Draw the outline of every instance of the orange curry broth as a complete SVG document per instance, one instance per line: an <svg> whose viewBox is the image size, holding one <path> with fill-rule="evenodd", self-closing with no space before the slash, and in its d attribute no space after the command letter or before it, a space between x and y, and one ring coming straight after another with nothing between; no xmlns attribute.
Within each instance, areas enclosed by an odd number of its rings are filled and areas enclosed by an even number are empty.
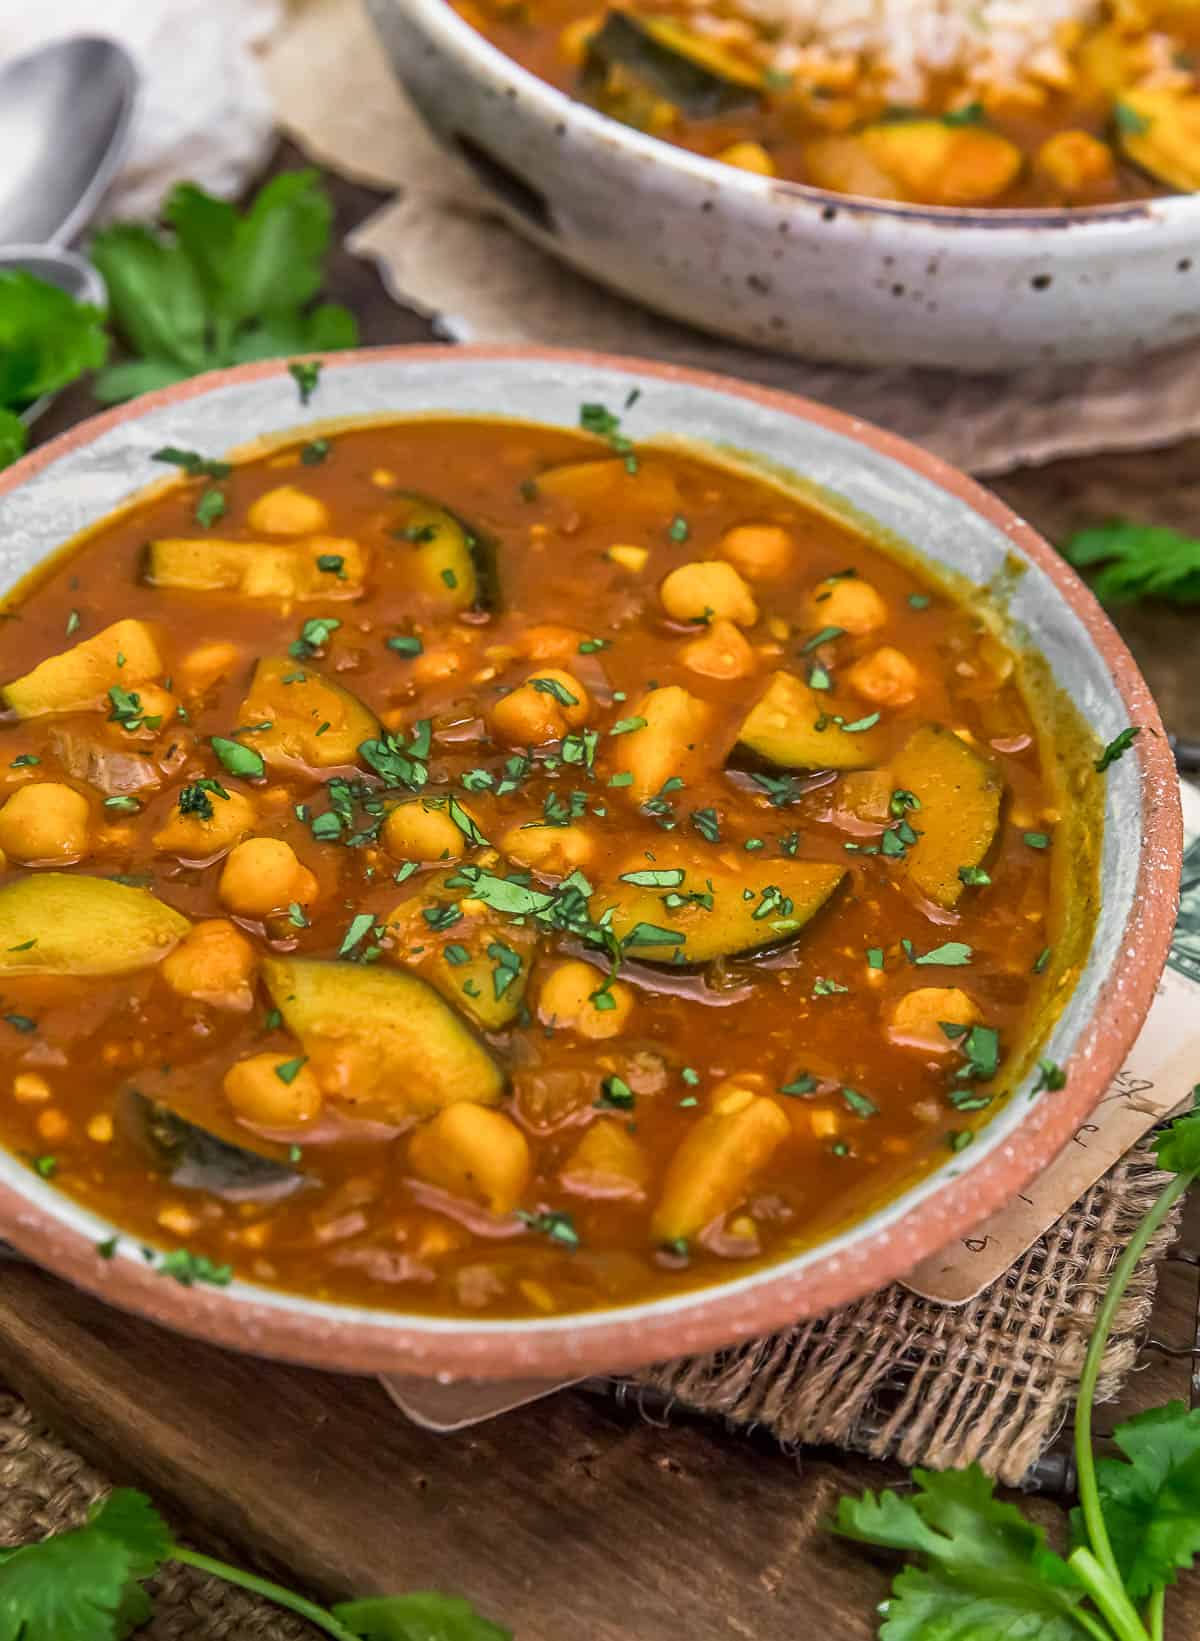
<svg viewBox="0 0 1200 1641"><path fill-rule="evenodd" d="M240 711L257 658L285 654L310 617L342 623L297 669L336 679L396 730L433 720L427 796L456 794L492 843L524 823L538 829L547 799L583 792L587 882L609 886L622 871L683 860L693 889L716 867L768 883L786 862L834 863L847 877L799 937L758 958L725 957L697 971L626 956L616 988L629 1012L618 1036L599 1040L545 1017L538 998L563 960L585 958L599 988L610 959L570 935L539 933L520 1017L485 1041L504 1081L500 1110L523 1132L531 1160L517 1206L536 1220L489 1214L471 1192L413 1180L402 1087L393 1122L364 1124L326 1087L322 1114L289 1130L255 1128L232 1109L222 1082L235 1060L268 1052L288 1066L306 1049L279 1021L259 977L246 1012L178 994L155 965L119 978L7 977L0 1000L0 1131L7 1146L127 1234L293 1292L436 1313L537 1314L645 1299L739 1274L753 1261L777 1259L878 1201L965 1141L979 1117L950 1103L962 1043L897 1044L888 1025L899 999L919 987L963 988L1001 1045L1000 1078L956 1086L981 1098L999 1089L1046 988L1034 965L1052 940L1051 847L1030 846L1026 832L1054 834L1053 800L1011 659L973 613L844 526L751 474L664 450L643 454L636 476L593 437L512 423L418 421L332 433L325 461L302 466L295 446L239 464L225 481L182 480L105 523L24 588L3 631L3 675L10 679L122 617L157 623L169 678L187 713L138 738L97 710L3 722L0 781L8 795L42 780L63 783L87 797L90 834L80 873L132 878L190 919L228 919L219 889L225 862L192 865L153 846L185 783L209 776L257 805L257 833L288 842L320 888L300 928L285 913L235 919L255 953L334 959L356 914L375 913L377 928L338 968L367 953L379 971L453 974L443 954L465 925L434 932L416 959L384 924L445 862L410 873L378 843L317 842L304 818L327 809L319 772L243 780L223 771L209 743L215 734L254 744ZM840 678L883 643L904 652L918 676L915 701L882 713L874 729L882 768L919 726L945 724L966 736L1004 780L1000 828L985 857L990 886L966 887L956 909L938 908L908 881L909 858L870 853L895 817L864 819L844 807L845 775L800 773L796 800L776 807L748 774L726 767L739 726L775 670L830 673L829 709L849 722L873 711ZM146 542L264 540L245 520L252 501L286 482L325 503L328 535L359 542L368 562L363 596L294 603L146 585ZM716 557L725 531L749 523L782 526L791 562L752 585L760 616L746 628L746 676L715 678L691 669L684 654L706 628L665 617L658 587L677 566ZM709 1223L662 1249L650 1224L672 1154L730 1091L781 1112L788 1131ZM126 1111L130 1087L251 1150L297 1166L306 1183L275 1201L236 1200L172 1183ZM494 703L551 665L582 684L597 739L593 772L560 762L558 743L536 747L530 776L505 796L461 786L464 771L500 771L517 749L488 737ZM413 592L414 543L394 535L407 486L443 503L496 542L499 600L494 612L438 615L434 597ZM652 686L680 686L710 707L708 728L661 813L648 814L610 777L633 737L610 733ZM104 807L100 791L63 767L63 734L118 752L126 735L159 774L137 813ZM852 568L881 595L886 619L876 631L801 646L827 623L816 595L823 577ZM589 1124L619 1125L635 1145L634 1184L567 1165ZM189 655L214 640L234 646L219 679L189 692ZM536 491L538 474L581 459L601 464L557 496ZM971 946L969 965L952 967L912 961L951 940ZM193 521L199 496L217 487L227 509L206 531ZM640 571L606 557L614 543L646 549ZM715 810L721 842L707 841L688 817ZM465 854L501 874L519 869L477 846ZM384 640L419 634L423 655L398 655ZM605 1078L633 1103L598 1109ZM3 888L30 874L9 855ZM563 868L524 880L552 890Z"/></svg>
<svg viewBox="0 0 1200 1641"><path fill-rule="evenodd" d="M951 114L952 125L963 108L972 111L960 125L961 151L945 159L958 173L957 183L946 169L923 188L906 188L901 180L891 197L917 204L1025 208L1104 205L1180 192L1193 185L1155 177L1123 153L1117 138L1123 92L1104 82L1121 41L1133 52L1146 31L1134 22L1092 31L1097 47L1095 60L1082 53L1074 84L1065 90L1024 82L1010 94L1002 86L984 97L957 77L933 75L928 96L919 109L894 109L869 79L847 86L839 79L823 86L818 70L809 84L801 76L773 78L769 64L774 47L772 29L736 5L715 4L698 8L689 0L629 0L619 8L596 7L595 0L453 0L462 17L512 59L548 83L647 133L707 157L789 180L870 197L876 192L865 179L853 182L853 169L831 158L810 164L810 145L843 138L882 120ZM705 22L734 20L761 36L757 46L732 47L730 59L743 73L761 79L757 97L734 109L694 118L651 85L617 74L593 83L586 73L587 38L610 16L621 14L693 28L699 41L706 41ZM1195 95L1195 72L1200 59L1200 17L1194 8L1161 6L1156 24L1175 44L1174 65ZM975 129L1001 137L1019 149L1020 166L1011 180L992 188L984 180L994 161L972 150ZM1048 139L1071 131L1098 142L1065 172L1042 163L1038 154Z"/></svg>

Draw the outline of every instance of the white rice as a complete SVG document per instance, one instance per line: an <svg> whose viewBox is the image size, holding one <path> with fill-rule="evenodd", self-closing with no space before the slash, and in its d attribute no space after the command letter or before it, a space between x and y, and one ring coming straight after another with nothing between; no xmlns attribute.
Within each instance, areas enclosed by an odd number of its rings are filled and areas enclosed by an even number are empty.
<svg viewBox="0 0 1200 1641"><path fill-rule="evenodd" d="M1058 30L1064 23L1089 24L1105 9L1101 0L742 0L745 10L780 30L776 67L803 73L849 58L878 79L885 94L897 103L920 103L930 74L960 76L969 87L1012 84L1031 75L1052 83L1067 66L1058 45Z"/></svg>

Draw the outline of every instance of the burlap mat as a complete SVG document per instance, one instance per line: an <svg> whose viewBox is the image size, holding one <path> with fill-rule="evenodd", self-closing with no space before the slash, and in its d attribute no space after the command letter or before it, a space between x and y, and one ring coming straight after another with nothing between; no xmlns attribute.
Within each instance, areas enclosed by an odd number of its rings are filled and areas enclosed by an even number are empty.
<svg viewBox="0 0 1200 1641"><path fill-rule="evenodd" d="M396 83L359 0L289 0L288 20L267 53L265 68L280 122L316 160L347 175L396 192L396 199L353 233L350 248L376 259L396 296L441 321L448 337L479 342L532 343L645 356L748 378L813 398L902 434L971 473L993 475L1066 456L1164 445L1200 430L1200 344L1120 365L1030 370L1007 377L965 377L942 371L891 368L867 370L807 362L747 349L657 317L573 272L507 228L468 169L434 142Z"/></svg>

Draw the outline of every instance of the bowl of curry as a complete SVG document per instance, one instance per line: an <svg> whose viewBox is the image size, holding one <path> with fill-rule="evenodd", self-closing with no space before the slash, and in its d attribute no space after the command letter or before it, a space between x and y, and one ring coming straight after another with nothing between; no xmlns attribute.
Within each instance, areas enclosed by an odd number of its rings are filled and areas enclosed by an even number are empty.
<svg viewBox="0 0 1200 1641"><path fill-rule="evenodd" d="M1148 1008L1169 941L1181 843L1174 769L1154 706L1122 643L1073 573L996 499L904 442L797 399L650 364L546 352L403 348L218 372L102 416L34 453L0 479L6 617L0 635L0 1233L36 1259L119 1303L213 1340L331 1366L499 1378L630 1365L759 1333L879 1287L1001 1205L1053 1156L1102 1095Z"/></svg>
<svg viewBox="0 0 1200 1641"><path fill-rule="evenodd" d="M1035 364L1125 358L1199 335L1200 187L1200 28L1195 7L1164 0L999 0L834 1L817 7L804 0L522 0L367 0L396 73L434 133L462 158L513 226L587 275L670 316L766 349L869 365L908 364L1004 372Z"/></svg>

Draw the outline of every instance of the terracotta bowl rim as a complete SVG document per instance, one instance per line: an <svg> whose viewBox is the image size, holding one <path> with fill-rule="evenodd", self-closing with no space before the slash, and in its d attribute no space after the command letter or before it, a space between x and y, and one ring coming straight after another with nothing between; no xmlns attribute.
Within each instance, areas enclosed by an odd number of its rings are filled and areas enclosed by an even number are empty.
<svg viewBox="0 0 1200 1641"><path fill-rule="evenodd" d="M786 178L763 177L697 153L626 125L544 80L513 59L464 19L447 0L384 0L391 6L403 5L416 20L427 22L489 75L514 81L528 100L540 104L549 116L560 119L567 114L608 147L625 148L650 163L656 162L728 191L769 199L782 205L805 202L826 209L832 206L850 216L887 218L897 223L922 224L944 230L980 229L994 233L1022 229L1040 234L1054 230L1096 231L1116 225L1129 229L1152 228L1163 215L1200 222L1200 194L1173 193L1142 199L1068 208L1050 206L981 208L914 204L840 193Z"/></svg>
<svg viewBox="0 0 1200 1641"><path fill-rule="evenodd" d="M31 1259L118 1306L215 1344L347 1372L401 1372L450 1379L579 1376L714 1349L772 1332L883 1287L1013 1198L1069 1140L1102 1097L1150 1009L1173 933L1182 855L1182 821L1175 763L1156 707L1128 649L1087 587L1054 549L992 494L938 458L894 434L803 398L718 375L630 357L526 346L402 346L317 355L328 372L386 363L464 366L492 361L577 366L659 380L745 400L854 440L911 470L981 515L1051 579L1107 666L1130 722L1143 726L1131 754L1139 777L1143 841L1132 908L1115 946L1124 955L1118 972L1109 972L1068 1061L1065 1090L1035 1103L1008 1139L885 1226L857 1236L843 1251L805 1253L805 1268L768 1267L742 1292L721 1284L665 1301L536 1321L476 1321L319 1305L295 1295L261 1290L181 1287L131 1255L102 1260L93 1242L57 1214L52 1196L36 1199L0 1182L0 1234ZM82 422L0 473L0 499L61 458L149 411L282 373L285 363L274 359L210 373L150 394Z"/></svg>

